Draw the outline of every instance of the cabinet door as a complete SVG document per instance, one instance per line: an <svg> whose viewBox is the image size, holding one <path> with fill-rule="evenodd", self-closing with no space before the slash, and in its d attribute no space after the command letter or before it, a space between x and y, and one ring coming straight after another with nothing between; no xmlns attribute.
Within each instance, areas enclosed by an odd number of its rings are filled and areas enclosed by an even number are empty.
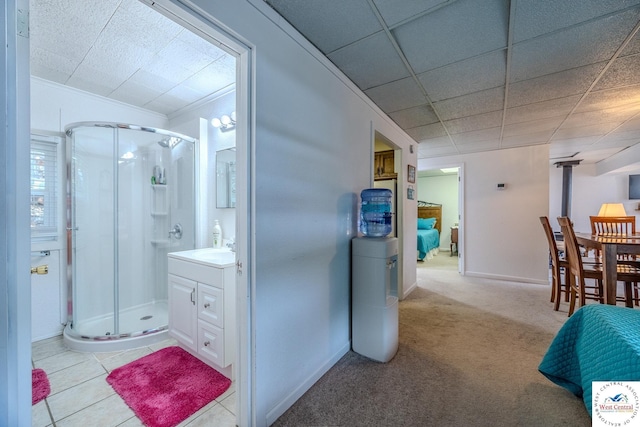
<svg viewBox="0 0 640 427"><path fill-rule="evenodd" d="M182 277L169 274L169 334L186 347L195 351L197 350L197 323L196 300L196 282Z"/></svg>
<svg viewBox="0 0 640 427"><path fill-rule="evenodd" d="M197 299L198 303L198 318L202 320L210 323L220 328L224 328L224 307L223 290L218 288L199 283L198 284L198 295Z"/></svg>
<svg viewBox="0 0 640 427"><path fill-rule="evenodd" d="M232 362L224 359L224 339L223 330L204 321L200 320L198 322L198 347L197 351L199 355L221 367L226 367Z"/></svg>

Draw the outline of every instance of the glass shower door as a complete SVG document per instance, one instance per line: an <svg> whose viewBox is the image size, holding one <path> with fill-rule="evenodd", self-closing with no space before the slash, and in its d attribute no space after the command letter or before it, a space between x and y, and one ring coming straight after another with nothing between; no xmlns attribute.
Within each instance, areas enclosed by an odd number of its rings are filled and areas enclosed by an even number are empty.
<svg viewBox="0 0 640 427"><path fill-rule="evenodd" d="M68 140L69 182L68 207L72 212L67 221L68 244L68 263L71 270L68 310L68 315L76 334L88 337L110 335L115 332L114 313L115 247L116 224L114 191L116 175L114 153L116 135L113 129L95 127L77 128L71 135L71 144ZM73 282L82 286L70 286Z"/></svg>

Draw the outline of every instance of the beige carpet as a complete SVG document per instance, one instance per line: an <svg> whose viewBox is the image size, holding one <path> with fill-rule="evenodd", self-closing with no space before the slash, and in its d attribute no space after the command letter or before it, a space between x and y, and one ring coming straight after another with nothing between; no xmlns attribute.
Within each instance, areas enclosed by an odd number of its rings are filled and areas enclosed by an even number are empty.
<svg viewBox="0 0 640 427"><path fill-rule="evenodd" d="M418 271L419 288L400 304L400 347L395 357L387 364L378 363L350 351L273 425L280 426L591 426L591 421L581 400L547 380L537 371L537 367L554 335L566 318L566 306L564 313L555 313L549 301L548 286L500 282L462 277L457 274L454 257L449 259L448 253L441 253L438 257L421 264Z"/></svg>

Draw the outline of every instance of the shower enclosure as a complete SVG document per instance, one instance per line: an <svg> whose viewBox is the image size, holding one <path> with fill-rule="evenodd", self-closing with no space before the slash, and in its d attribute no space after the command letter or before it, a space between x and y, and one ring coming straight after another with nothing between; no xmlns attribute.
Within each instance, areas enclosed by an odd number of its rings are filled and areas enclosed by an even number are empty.
<svg viewBox="0 0 640 427"><path fill-rule="evenodd" d="M78 351L117 351L153 343L166 338L168 321L167 253L195 248L196 186L196 139L161 129L114 123L82 122L67 126L67 249L68 322L64 331L64 341L67 346Z"/></svg>

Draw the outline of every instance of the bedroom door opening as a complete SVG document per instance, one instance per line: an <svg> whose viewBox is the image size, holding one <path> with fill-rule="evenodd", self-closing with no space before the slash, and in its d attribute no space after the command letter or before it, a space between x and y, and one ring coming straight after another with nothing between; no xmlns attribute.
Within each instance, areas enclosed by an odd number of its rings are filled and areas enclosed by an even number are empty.
<svg viewBox="0 0 640 427"><path fill-rule="evenodd" d="M439 256L448 258L451 256L457 259L458 272L464 275L464 228L462 212L463 196L463 164L454 164L435 169L422 170L418 172L418 203L424 202L428 205L441 205L440 248ZM419 264L419 268L429 268L429 261ZM451 245L455 239L455 245Z"/></svg>

